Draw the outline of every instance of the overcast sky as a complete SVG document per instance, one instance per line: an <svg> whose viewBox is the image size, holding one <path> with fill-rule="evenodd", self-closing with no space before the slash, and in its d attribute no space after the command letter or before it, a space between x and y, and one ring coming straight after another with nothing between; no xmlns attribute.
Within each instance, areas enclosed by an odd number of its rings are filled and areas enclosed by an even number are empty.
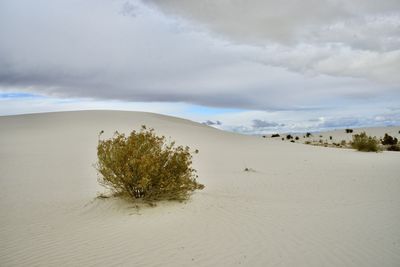
<svg viewBox="0 0 400 267"><path fill-rule="evenodd" d="M144 110L188 118L224 129L246 133L258 133L365 126L400 125L400 0L280 0L222 0L218 1L178 0L36 0L0 0L0 111L1 115L60 110L89 109L109 109Z"/></svg>

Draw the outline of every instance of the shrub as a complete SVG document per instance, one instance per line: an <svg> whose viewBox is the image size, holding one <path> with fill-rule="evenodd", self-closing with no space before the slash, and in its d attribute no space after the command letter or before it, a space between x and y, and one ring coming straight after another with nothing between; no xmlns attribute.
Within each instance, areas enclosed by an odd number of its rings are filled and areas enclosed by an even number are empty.
<svg viewBox="0 0 400 267"><path fill-rule="evenodd" d="M289 142L296 143L294 142L296 141L292 140Z"/></svg>
<svg viewBox="0 0 400 267"><path fill-rule="evenodd" d="M353 129L345 129L346 133L353 133Z"/></svg>
<svg viewBox="0 0 400 267"><path fill-rule="evenodd" d="M331 141L333 138L332 136L329 137Z"/></svg>
<svg viewBox="0 0 400 267"><path fill-rule="evenodd" d="M271 136L272 138L279 137L281 136L278 134L272 134Z"/></svg>
<svg viewBox="0 0 400 267"><path fill-rule="evenodd" d="M139 132L132 131L129 136L116 132L112 138L104 140L99 140L97 150L98 161L96 167L99 173L99 183L105 187L111 190L114 195L123 197L133 201L140 200L148 201L161 200L184 200L188 198L190 192L195 190L204 188L204 186L196 182L196 170L191 167L192 161L192 156L189 151L190 147L175 146L174 142L167 143L165 137L156 135L153 129L147 130L144 125Z"/></svg>
<svg viewBox="0 0 400 267"><path fill-rule="evenodd" d="M313 135L309 132L307 132L306 135L307 138L311 137Z"/></svg>
<svg viewBox="0 0 400 267"><path fill-rule="evenodd" d="M295 140L299 140L299 137L297 136L296 135Z"/></svg>
<svg viewBox="0 0 400 267"><path fill-rule="evenodd" d="M400 151L400 146L398 145L391 145L387 147L387 150L390 151Z"/></svg>
<svg viewBox="0 0 400 267"><path fill-rule="evenodd" d="M394 138L386 133L385 134L385 135L382 141L380 142L384 145L396 145L398 143L398 139L396 138Z"/></svg>
<svg viewBox="0 0 400 267"><path fill-rule="evenodd" d="M293 136L289 134L289 135L286 136L286 140L287 138L288 140L293 139Z"/></svg>
<svg viewBox="0 0 400 267"><path fill-rule="evenodd" d="M376 152L380 150L379 146L377 145L379 144L378 140L374 137L367 136L365 132L362 132L362 133L354 135L353 136L353 141L351 142L351 146L359 151L370 152Z"/></svg>

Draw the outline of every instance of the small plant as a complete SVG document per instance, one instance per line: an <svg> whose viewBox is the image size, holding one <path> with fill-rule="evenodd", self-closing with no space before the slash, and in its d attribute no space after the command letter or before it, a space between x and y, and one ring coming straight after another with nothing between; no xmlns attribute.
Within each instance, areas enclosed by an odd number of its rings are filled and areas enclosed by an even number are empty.
<svg viewBox="0 0 400 267"><path fill-rule="evenodd" d="M382 141L381 140L382 145L396 145L398 143L398 139L396 138L394 138L386 133L385 134L385 135Z"/></svg>
<svg viewBox="0 0 400 267"><path fill-rule="evenodd" d="M287 141L288 140L293 139L293 136L289 134L289 135L286 136Z"/></svg>
<svg viewBox="0 0 400 267"><path fill-rule="evenodd" d="M272 134L271 136L272 138L279 137L281 136L278 134Z"/></svg>
<svg viewBox="0 0 400 267"><path fill-rule="evenodd" d="M123 197L132 201L143 200L150 203L157 200L184 200L189 197L189 193L197 189L202 189L205 187L196 181L196 170L191 167L192 161L192 156L189 151L190 147L175 146L175 142L167 143L165 136L157 136L152 129L148 130L144 125L139 132L133 131L129 136L116 132L112 138L104 140L99 139L97 150L98 161L96 167L99 173L99 183L112 191L113 195Z"/></svg>
<svg viewBox="0 0 400 267"><path fill-rule="evenodd" d="M334 138L331 136L329 136L329 139L332 140Z"/></svg>
<svg viewBox="0 0 400 267"><path fill-rule="evenodd" d="M296 143L294 142L296 141L292 140L289 142Z"/></svg>
<svg viewBox="0 0 400 267"><path fill-rule="evenodd" d="M400 146L398 145L391 145L387 147L387 150L390 151L400 151Z"/></svg>
<svg viewBox="0 0 400 267"><path fill-rule="evenodd" d="M297 136L296 135L295 140L299 140L299 137Z"/></svg>
<svg viewBox="0 0 400 267"><path fill-rule="evenodd" d="M348 133L353 133L353 129L345 129L345 132Z"/></svg>
<svg viewBox="0 0 400 267"><path fill-rule="evenodd" d="M379 141L374 137L367 136L365 132L361 132L363 133L353 135L353 139L351 143L351 146L359 151L370 152L376 152L380 151L379 145Z"/></svg>
<svg viewBox="0 0 400 267"><path fill-rule="evenodd" d="M307 132L306 135L307 138L311 137L313 135L309 132Z"/></svg>
<svg viewBox="0 0 400 267"><path fill-rule="evenodd" d="M311 141L305 141L305 144L311 144Z"/></svg>
<svg viewBox="0 0 400 267"><path fill-rule="evenodd" d="M286 139L282 138L282 142L283 141Z"/></svg>

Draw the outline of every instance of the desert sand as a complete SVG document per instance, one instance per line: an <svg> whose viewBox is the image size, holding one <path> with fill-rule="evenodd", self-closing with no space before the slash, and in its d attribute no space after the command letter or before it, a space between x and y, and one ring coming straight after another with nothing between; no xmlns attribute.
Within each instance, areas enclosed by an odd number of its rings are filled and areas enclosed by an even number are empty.
<svg viewBox="0 0 400 267"><path fill-rule="evenodd" d="M229 133L186 120L148 113L107 111L80 111L0 117L0 266L266 266L400 266L400 152L365 153L349 149L326 148L287 142L279 142L266 138ZM105 192L97 183L97 175L93 165L96 161L96 149L98 134L102 129L108 137L116 130L127 133L143 124L155 128L157 133L169 136L178 143L201 151L192 158L201 183L206 186L204 190L196 191L186 203L166 202L151 208L136 208L131 204L115 199L95 199L97 192ZM373 130L384 135L386 128Z"/></svg>

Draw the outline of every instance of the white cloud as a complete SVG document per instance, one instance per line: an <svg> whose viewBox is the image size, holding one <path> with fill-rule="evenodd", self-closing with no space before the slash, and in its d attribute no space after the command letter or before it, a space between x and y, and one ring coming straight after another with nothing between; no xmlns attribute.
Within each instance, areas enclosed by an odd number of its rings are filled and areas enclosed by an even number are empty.
<svg viewBox="0 0 400 267"><path fill-rule="evenodd" d="M308 128L309 110L329 109L325 116L334 118L349 117L366 105L384 108L389 100L395 107L400 105L400 5L399 1L345 0L317 0L275 1L269 0L239 1L115 0L65 0L55 1L3 0L0 4L0 90L36 92L58 98L86 98L91 100L70 107L91 107L92 100L104 101L112 99L115 107L128 107L123 102L191 103L199 105L248 109L250 113L225 114L223 118L202 116L198 121L220 120L224 127L242 126L251 128L254 119L285 125L286 129ZM348 115L335 114L348 106L354 107ZM294 120L305 122L300 128ZM13 103L23 110L23 104ZM156 111L156 105L148 105ZM18 111L9 106L5 109Z"/></svg>

